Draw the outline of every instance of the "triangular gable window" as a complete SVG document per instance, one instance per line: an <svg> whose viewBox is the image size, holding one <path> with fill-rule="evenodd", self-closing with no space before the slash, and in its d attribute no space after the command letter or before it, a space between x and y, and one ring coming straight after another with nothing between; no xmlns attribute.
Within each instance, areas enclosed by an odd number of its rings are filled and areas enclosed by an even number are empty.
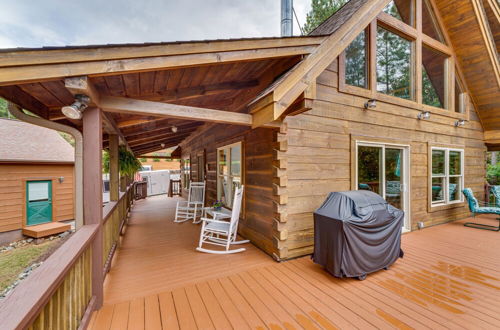
<svg viewBox="0 0 500 330"><path fill-rule="evenodd" d="M393 0L383 9L383 13L384 12L394 17L407 24L412 26L414 25L413 14L414 10L413 9L413 0Z"/></svg>
<svg viewBox="0 0 500 330"><path fill-rule="evenodd" d="M423 0L422 5L422 32L427 35L440 42L445 43L442 32L431 4L430 4L428 0Z"/></svg>

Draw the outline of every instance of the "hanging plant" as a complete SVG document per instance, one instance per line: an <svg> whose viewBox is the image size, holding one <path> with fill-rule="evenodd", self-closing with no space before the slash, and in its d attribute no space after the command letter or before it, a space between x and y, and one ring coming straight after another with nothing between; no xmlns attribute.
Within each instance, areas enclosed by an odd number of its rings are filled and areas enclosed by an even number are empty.
<svg viewBox="0 0 500 330"><path fill-rule="evenodd" d="M119 147L119 166L120 176L127 176L132 177L137 172L141 169L142 165L139 160L135 157L133 153L129 151L124 147ZM103 151L103 173L109 173L110 167L110 159L108 151Z"/></svg>
<svg viewBox="0 0 500 330"><path fill-rule="evenodd" d="M133 153L128 150L124 147L120 147L119 152L119 161L120 173L123 175L131 177L133 176L141 169L142 165L139 160L135 157Z"/></svg>

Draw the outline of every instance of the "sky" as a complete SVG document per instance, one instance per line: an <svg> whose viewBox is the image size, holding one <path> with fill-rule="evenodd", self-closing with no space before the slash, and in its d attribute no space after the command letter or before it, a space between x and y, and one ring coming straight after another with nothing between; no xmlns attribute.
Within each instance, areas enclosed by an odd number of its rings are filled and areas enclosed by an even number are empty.
<svg viewBox="0 0 500 330"><path fill-rule="evenodd" d="M280 0L77 0L0 0L0 48L103 44L134 43L189 40L280 36ZM311 0L294 0L294 7L301 25L304 25L306 14L309 10ZM300 31L294 18L294 34L299 35Z"/></svg>

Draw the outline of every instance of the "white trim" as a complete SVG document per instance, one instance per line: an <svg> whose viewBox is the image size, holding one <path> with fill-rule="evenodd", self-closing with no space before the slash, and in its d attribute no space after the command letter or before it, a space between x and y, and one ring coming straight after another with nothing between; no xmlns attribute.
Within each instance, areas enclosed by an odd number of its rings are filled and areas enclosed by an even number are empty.
<svg viewBox="0 0 500 330"><path fill-rule="evenodd" d="M464 189L464 175L465 177L464 169L465 153L464 149L456 148L441 147L433 146L429 155L430 159L430 177L431 175L430 185L429 189L431 190L430 196L431 198L430 202L432 207L447 205L451 205L460 203L464 202L463 194L459 193L459 200L450 200L449 191L450 177L457 177L461 178L460 183L460 190ZM445 164L444 165L444 175L440 174L434 175L432 172L432 159L434 150L440 150L445 152L444 157ZM444 178L445 180L444 199L439 201L433 202L432 199L432 178ZM449 155L450 151L455 151L460 153L460 168L461 174L457 175L449 175Z"/></svg>
<svg viewBox="0 0 500 330"><path fill-rule="evenodd" d="M390 148L401 149L403 153L402 158L403 164L402 168L403 172L403 210L405 213L403 231L411 231L411 203L410 198L411 194L410 179L410 165L411 147L407 144L402 144L356 140L355 145L355 168L354 175L355 189L358 190L358 146L369 146L382 148L383 152L382 163L382 168L381 188L382 196L385 200L385 149Z"/></svg>
<svg viewBox="0 0 500 330"><path fill-rule="evenodd" d="M243 185L243 147L242 140L234 143L223 146L216 149L217 156L216 165L216 192L217 200L219 200L219 185L221 177L228 177L228 183L231 188L234 181L231 179L236 176L232 175L231 174L231 148L240 145L240 175L235 177L240 177L240 185ZM219 166L220 158L219 151L227 149L229 151L228 154L227 164L228 168L228 174L226 175L219 173ZM231 208L232 206L232 189L226 197L229 201L229 205L225 204L225 206Z"/></svg>

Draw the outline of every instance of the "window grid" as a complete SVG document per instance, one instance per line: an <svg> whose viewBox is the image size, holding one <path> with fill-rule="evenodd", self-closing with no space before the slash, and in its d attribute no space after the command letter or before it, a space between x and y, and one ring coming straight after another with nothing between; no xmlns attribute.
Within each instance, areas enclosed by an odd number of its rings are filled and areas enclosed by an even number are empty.
<svg viewBox="0 0 500 330"><path fill-rule="evenodd" d="M430 109L444 110L450 113L455 113L455 73L455 61L452 55L452 51L447 44L447 38L444 34L437 40L424 33L422 21L424 9L435 14L431 4L426 2L425 6L431 6L424 8L424 4L420 2L420 6L416 6L415 1L410 0L411 14L411 22L408 24L386 12L382 12L371 24L386 29L411 42L410 80L408 86L410 97L403 97L403 101L407 101L408 106L413 103L426 106ZM365 60L367 64L366 87L352 85L348 83L346 75L349 70L345 68L346 62L345 51L340 58L342 70L341 69L340 87L349 93L358 94L372 98L376 97L384 101L398 103L395 99L400 99L401 97L377 91L377 79L373 79L377 71L377 61L372 59L377 52L375 42L376 38L370 36L376 29L368 28L363 33L369 36L366 40L368 51L364 53ZM444 96L440 106L425 104L423 95L423 67L424 63L421 52L423 47L446 56L444 63L444 73L443 82L440 88L444 88ZM434 23L437 30L442 33L442 27L439 18L435 17ZM462 95L459 102L462 103Z"/></svg>
<svg viewBox="0 0 500 330"><path fill-rule="evenodd" d="M444 179L444 187L442 197L441 199L435 201L431 199L431 206L438 206L451 204L463 202L463 197L461 193L464 185L464 149L447 148L437 147L431 147L431 164L430 168L431 174L431 196L433 195L432 191L435 187L432 181L436 178ZM434 156L433 151L444 151L444 174L433 174L433 158ZM458 152L460 155L460 174L450 174L450 152ZM454 187L450 185L451 178L460 178L458 182L458 186ZM457 199L450 199L450 190L457 194L460 197Z"/></svg>

